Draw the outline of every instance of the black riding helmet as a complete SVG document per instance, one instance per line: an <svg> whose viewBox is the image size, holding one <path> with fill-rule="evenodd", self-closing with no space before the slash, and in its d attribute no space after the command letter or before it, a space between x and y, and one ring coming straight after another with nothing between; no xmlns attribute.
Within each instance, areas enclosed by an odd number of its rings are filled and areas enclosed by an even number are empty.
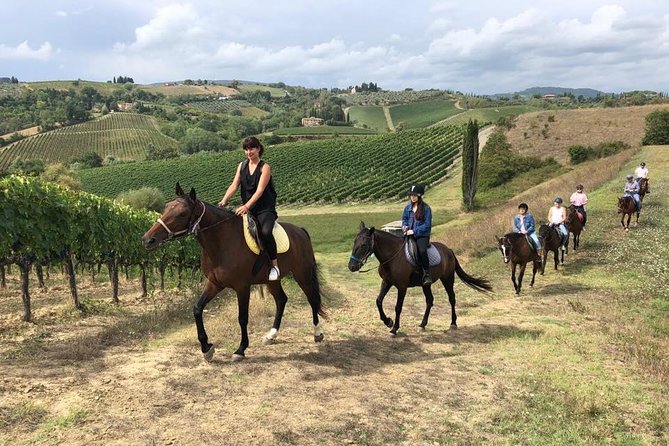
<svg viewBox="0 0 669 446"><path fill-rule="evenodd" d="M421 197L424 195L425 190L424 185L419 184L416 184L412 185L407 193L407 195L417 195Z"/></svg>

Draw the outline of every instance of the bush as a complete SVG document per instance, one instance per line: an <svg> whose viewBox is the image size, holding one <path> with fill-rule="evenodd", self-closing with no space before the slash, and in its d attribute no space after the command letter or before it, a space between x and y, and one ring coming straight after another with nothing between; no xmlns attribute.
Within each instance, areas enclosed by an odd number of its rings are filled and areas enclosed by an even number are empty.
<svg viewBox="0 0 669 446"><path fill-rule="evenodd" d="M158 212L162 212L164 207L165 201L164 195L158 188L152 187L144 187L137 190L132 190L124 192L118 195L117 201L137 209L144 210L150 210Z"/></svg>
<svg viewBox="0 0 669 446"><path fill-rule="evenodd" d="M568 152L570 159L571 164L578 164L587 161L589 158L589 148L582 145L573 145L569 147Z"/></svg>
<svg viewBox="0 0 669 446"><path fill-rule="evenodd" d="M74 173L64 165L61 163L51 164L41 175L41 178L50 182L56 183L70 190L81 190L81 182L76 178Z"/></svg>
<svg viewBox="0 0 669 446"><path fill-rule="evenodd" d="M77 164L78 168L93 168L102 166L103 160L101 156L95 152L91 151L80 156L71 158L67 164L71 165Z"/></svg>
<svg viewBox="0 0 669 446"><path fill-rule="evenodd" d="M643 145L664 145L669 144L669 110L658 110L648 114L646 118L646 132L642 142Z"/></svg>
<svg viewBox="0 0 669 446"><path fill-rule="evenodd" d="M586 161L610 156L630 148L630 145L621 141L613 141L611 142L607 142L601 143L594 148L577 145L571 146L568 150L570 160L572 164L578 164Z"/></svg>
<svg viewBox="0 0 669 446"><path fill-rule="evenodd" d="M43 161L38 159L32 160L23 160L16 158L9 167L7 171L11 174L17 174L29 176L38 176L45 171L45 165Z"/></svg>

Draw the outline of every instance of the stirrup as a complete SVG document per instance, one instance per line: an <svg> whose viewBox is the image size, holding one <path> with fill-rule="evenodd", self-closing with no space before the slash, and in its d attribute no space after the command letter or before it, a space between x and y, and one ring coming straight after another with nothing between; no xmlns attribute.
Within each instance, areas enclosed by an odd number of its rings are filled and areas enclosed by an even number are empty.
<svg viewBox="0 0 669 446"><path fill-rule="evenodd" d="M272 266L269 273L269 279L270 281L274 281L278 280L280 276L280 272L278 268L279 267Z"/></svg>
<svg viewBox="0 0 669 446"><path fill-rule="evenodd" d="M422 285L425 286L431 285L433 282L428 272L423 272L422 281Z"/></svg>

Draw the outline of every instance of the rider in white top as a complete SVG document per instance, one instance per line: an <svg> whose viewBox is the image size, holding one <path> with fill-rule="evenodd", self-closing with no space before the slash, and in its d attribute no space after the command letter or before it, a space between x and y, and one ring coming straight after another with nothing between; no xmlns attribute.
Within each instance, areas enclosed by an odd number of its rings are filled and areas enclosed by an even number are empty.
<svg viewBox="0 0 669 446"><path fill-rule="evenodd" d="M649 182L649 172L647 167L646 169L646 165L645 162L641 162L639 167L636 168L634 172L634 176L638 184L641 185L641 179L645 179L646 181L646 192L644 193L650 193Z"/></svg>
<svg viewBox="0 0 669 446"><path fill-rule="evenodd" d="M548 220L551 226L555 226L558 230L561 237L560 244L563 251L567 248L565 246L566 239L568 238L569 233L564 223L566 219L566 211L564 207L562 207L563 199L562 201L561 197L556 197L554 201L554 206L550 208L548 215Z"/></svg>

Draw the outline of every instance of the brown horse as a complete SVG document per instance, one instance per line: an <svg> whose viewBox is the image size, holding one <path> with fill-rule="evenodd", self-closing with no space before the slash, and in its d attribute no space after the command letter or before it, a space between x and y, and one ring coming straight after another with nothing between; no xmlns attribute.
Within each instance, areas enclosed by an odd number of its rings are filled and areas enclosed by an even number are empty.
<svg viewBox="0 0 669 446"><path fill-rule="evenodd" d="M639 187L639 195L640 203L642 203L646 194L647 194L649 190L649 186L648 179L644 178L640 178L638 181Z"/></svg>
<svg viewBox="0 0 669 446"><path fill-rule="evenodd" d="M527 263L532 262L533 266L532 277L530 287L534 284L537 271L541 266L541 262L537 258L534 248L526 235L519 233L512 232L507 234L500 238L497 238L499 248L501 252L504 263L511 262L512 266L511 278L516 294L520 294L523 279ZM520 264L520 269L516 280L516 268Z"/></svg>
<svg viewBox="0 0 669 446"><path fill-rule="evenodd" d="M634 200L631 196L624 196L622 197L618 197L618 213L621 214L621 224L625 231L628 231L631 218L632 218L632 214L636 213L636 223L638 226L639 212L636 208ZM627 214L627 224L624 223L624 219Z"/></svg>
<svg viewBox="0 0 669 446"><path fill-rule="evenodd" d="M580 247L580 235L583 229L582 217L574 205L570 205L567 211L567 217L565 221L565 225L569 231L569 232L573 234L573 249L576 250Z"/></svg>
<svg viewBox="0 0 669 446"><path fill-rule="evenodd" d="M390 335L396 335L400 325L400 317L406 292L409 287L421 286L426 299L426 308L420 327L425 328L427 324L434 298L431 289L431 285L423 286L421 276L406 259L404 253L405 239L383 231L376 231L374 227L367 228L362 221L359 232L354 241L348 267L351 272L359 271L373 253L380 263L378 273L382 279L381 286L376 302L381 321L390 329ZM455 309L456 299L454 289L455 272L466 285L480 292L491 292L493 287L484 279L469 276L461 267L452 250L440 243L432 243L438 250L441 257L440 264L430 267L428 272L433 280L440 279L448 295L451 308L451 328L457 328L457 318ZM383 299L393 285L398 289L398 295L395 307L395 321L385 315L383 308Z"/></svg>
<svg viewBox="0 0 669 446"><path fill-rule="evenodd" d="M269 259L261 265L255 276L252 271L258 258L247 246L244 238L242 219L229 209L221 208L197 199L193 188L187 196L177 182L176 187L176 199L167 203L161 217L141 238L146 249L155 249L165 242L175 238L194 234L201 247L201 269L207 280L201 295L193 309L198 337L205 360L211 361L215 352L214 345L209 343L203 320L203 311L206 305L226 287L236 291L238 303L238 319L241 330L241 343L231 358L235 361L244 359L245 351L249 344L247 329L250 291L251 284L266 284L276 303L276 311L272 329L265 335L264 342L269 343L275 341L288 298L279 281L268 282ZM306 230L287 223L282 223L291 243L288 252L278 255L279 267L283 277L290 272L305 294L311 306L315 341L320 343L324 336L319 323L319 316L325 316L321 303L321 298L315 258L310 238Z"/></svg>
<svg viewBox="0 0 669 446"><path fill-rule="evenodd" d="M554 269L558 270L558 263L564 264L564 257L568 244L568 239L565 243L566 245L564 250L561 248L564 246L560 239L559 229L555 226L550 226L542 223L539 228L539 236L541 240L543 251L543 258L541 271L541 275L544 275L547 259L548 251L552 251L554 255Z"/></svg>

